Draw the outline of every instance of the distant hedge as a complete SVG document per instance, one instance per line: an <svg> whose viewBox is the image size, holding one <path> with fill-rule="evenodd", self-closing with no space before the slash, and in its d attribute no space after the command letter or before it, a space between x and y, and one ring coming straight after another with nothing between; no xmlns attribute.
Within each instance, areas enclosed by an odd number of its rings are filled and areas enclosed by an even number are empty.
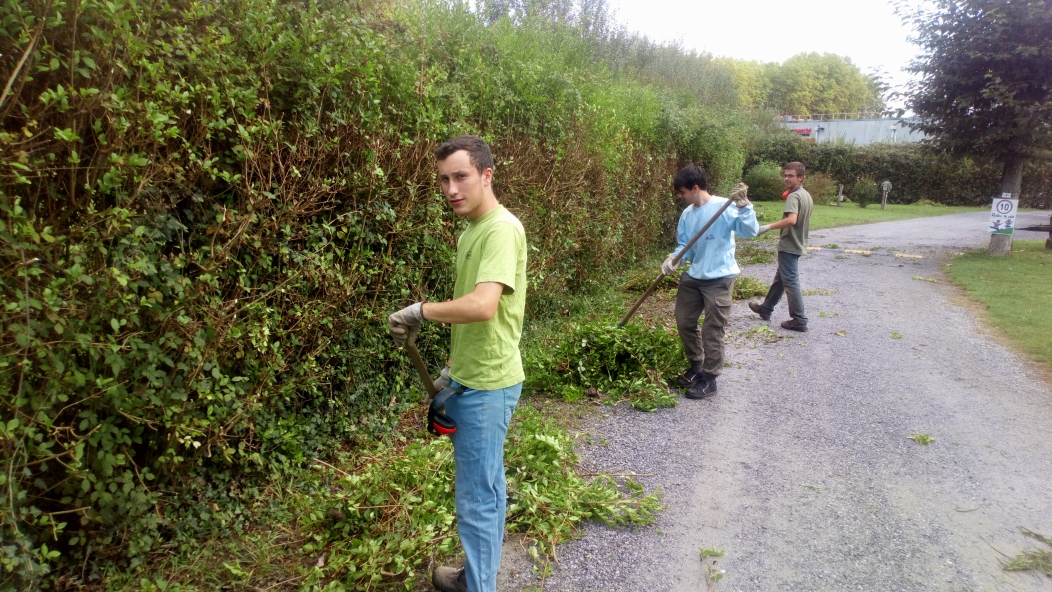
<svg viewBox="0 0 1052 592"><path fill-rule="evenodd" d="M958 159L940 154L924 144L913 143L856 145L847 143L814 143L789 133L769 135L760 140L746 157L745 172L766 161L781 162L802 161L809 171L826 173L847 189L863 176L871 177L878 183L888 179L893 186L888 203L911 203L922 198L948 205L986 205L996 195L1000 185L1001 169L997 163L983 163L967 158ZM1030 163L1024 172L1022 203L1024 207L1052 207L1052 163Z"/></svg>
<svg viewBox="0 0 1052 592"><path fill-rule="evenodd" d="M480 133L495 147L497 195L524 221L530 244L530 314L543 314L559 295L586 287L666 242L678 209L669 186L670 173L692 160L708 167L715 188L737 182L752 125L736 114L679 91L613 74L591 53L597 43L572 23L485 21L458 4L371 5L335 0L261 1L3 0L0 9L0 71L12 73L0 103L0 191L3 321L0 355L0 484L5 502L0 505L0 589L39 579L52 566L71 565L91 576L99 562L122 557L135 564L164 539L227 527L218 510L236 508L255 481L387 430L416 392L410 363L386 338L385 314L416 299L449 297L455 238L461 228L437 192L430 153L438 143L459 133ZM440 327L431 324L422 336L422 350L437 365L447 338Z"/></svg>

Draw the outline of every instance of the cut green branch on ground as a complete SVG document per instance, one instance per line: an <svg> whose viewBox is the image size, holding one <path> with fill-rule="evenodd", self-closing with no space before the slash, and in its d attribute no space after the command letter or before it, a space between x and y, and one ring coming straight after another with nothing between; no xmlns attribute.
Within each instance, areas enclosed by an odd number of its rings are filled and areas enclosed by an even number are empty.
<svg viewBox="0 0 1052 592"><path fill-rule="evenodd" d="M911 439L922 445L927 445L936 440L930 436L926 434L915 434L906 438Z"/></svg>
<svg viewBox="0 0 1052 592"><path fill-rule="evenodd" d="M1025 535L1038 541L1048 547L1048 549L1037 548L1023 552L1004 566L1004 571L1037 571L1052 577L1052 539L1041 535L1028 529L1022 528L1021 532Z"/></svg>

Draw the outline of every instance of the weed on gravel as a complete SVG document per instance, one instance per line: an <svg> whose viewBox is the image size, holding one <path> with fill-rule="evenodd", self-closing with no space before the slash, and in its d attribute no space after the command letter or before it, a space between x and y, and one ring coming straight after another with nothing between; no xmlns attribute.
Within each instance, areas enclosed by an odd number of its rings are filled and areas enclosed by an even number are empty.
<svg viewBox="0 0 1052 592"><path fill-rule="evenodd" d="M1025 551L1003 566L1005 571L1037 571L1052 577L1052 539L1041 535L1028 529L1022 528L1021 532L1025 535L1038 541L1049 547L1049 549L1036 549Z"/></svg>

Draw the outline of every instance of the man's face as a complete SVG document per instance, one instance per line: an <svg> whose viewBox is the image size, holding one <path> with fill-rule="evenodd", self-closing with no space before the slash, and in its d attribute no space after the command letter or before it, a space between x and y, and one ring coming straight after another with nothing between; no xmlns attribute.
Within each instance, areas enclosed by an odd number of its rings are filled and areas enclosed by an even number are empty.
<svg viewBox="0 0 1052 592"><path fill-rule="evenodd" d="M437 163L438 173L443 193L455 214L473 220L478 218L472 214L482 205L485 196L484 189L489 186L492 178L492 169L487 168L481 174L471 162L468 152L464 150L459 150Z"/></svg>
<svg viewBox="0 0 1052 592"><path fill-rule="evenodd" d="M689 188L685 187L681 187L680 189L676 190L677 196L685 202L694 206L698 200L696 196L696 192L694 191L694 187Z"/></svg>
<svg viewBox="0 0 1052 592"><path fill-rule="evenodd" d="M795 170L787 169L783 171L783 182L786 188L792 190L797 188L802 182L802 177L798 176Z"/></svg>

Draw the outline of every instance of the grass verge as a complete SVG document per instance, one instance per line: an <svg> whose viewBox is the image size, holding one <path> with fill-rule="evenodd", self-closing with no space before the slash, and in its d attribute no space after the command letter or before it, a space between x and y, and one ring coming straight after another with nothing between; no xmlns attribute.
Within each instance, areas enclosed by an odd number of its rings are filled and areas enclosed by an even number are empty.
<svg viewBox="0 0 1052 592"><path fill-rule="evenodd" d="M809 227L811 231L827 228L924 217L983 211L990 209L965 206L939 206L911 204L909 205L889 204L885 210L880 210L879 205L862 208L853 203L840 206L830 206L816 203L813 209ZM781 219L784 203L780 202L753 202L762 224L768 224Z"/></svg>
<svg viewBox="0 0 1052 592"><path fill-rule="evenodd" d="M1012 254L1001 257L990 257L984 250L969 252L951 259L946 266L946 271L954 283L964 288L968 296L986 307L989 321L1031 358L1052 371L1052 336L1047 329L1052 326L1052 251L1044 249L1043 241L1014 241Z"/></svg>

